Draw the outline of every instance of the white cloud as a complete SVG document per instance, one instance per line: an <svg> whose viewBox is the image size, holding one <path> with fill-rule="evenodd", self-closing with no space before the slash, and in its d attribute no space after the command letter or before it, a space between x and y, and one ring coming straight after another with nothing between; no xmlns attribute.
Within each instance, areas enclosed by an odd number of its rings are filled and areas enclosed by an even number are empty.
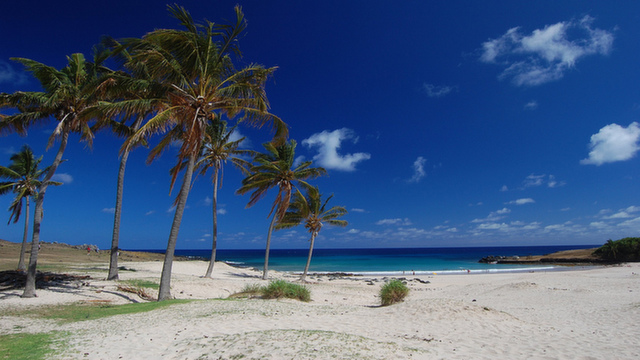
<svg viewBox="0 0 640 360"><path fill-rule="evenodd" d="M12 147L4 148L0 148L0 152L7 155L12 155L17 152L15 148L11 146Z"/></svg>
<svg viewBox="0 0 640 360"><path fill-rule="evenodd" d="M354 212L360 213L364 213L367 212L363 209L357 208L353 208L349 211Z"/></svg>
<svg viewBox="0 0 640 360"><path fill-rule="evenodd" d="M508 191L508 187L505 185L503 185L500 190L502 192L504 192Z"/></svg>
<svg viewBox="0 0 640 360"><path fill-rule="evenodd" d="M607 216L603 217L603 219L624 219L634 217L633 213L640 211L640 207L634 206L630 206L625 209L620 209L617 213Z"/></svg>
<svg viewBox="0 0 640 360"><path fill-rule="evenodd" d="M591 27L594 19L588 15L581 19L562 22L546 26L542 29L537 29L527 36L523 35L518 27L510 29L503 35L496 39L492 39L482 44L482 53L480 60L487 63L499 63L507 68L500 74L500 79L510 78L515 86L535 86L562 78L567 70L573 68L578 60L586 56L599 54L604 55L608 54L612 47L614 37L612 32Z"/></svg>
<svg viewBox="0 0 640 360"><path fill-rule="evenodd" d="M342 155L338 153L342 141L352 139L353 143L357 143L357 138L352 130L346 128L342 128L331 132L327 131L314 134L301 142L310 148L314 147L318 147L319 153L312 158L321 166L327 169L331 169L345 171L354 171L357 163L361 161L370 159L371 155L367 153L358 153Z"/></svg>
<svg viewBox="0 0 640 360"><path fill-rule="evenodd" d="M640 138L640 127L637 122L633 122L626 128L616 124L610 124L600 129L598 133L591 136L589 158L580 161L581 164L586 164L601 165L607 163L619 161L625 161L633 158L639 149L638 142Z"/></svg>
<svg viewBox="0 0 640 360"><path fill-rule="evenodd" d="M206 198L202 200L202 202L205 206L209 206L212 205L212 200L213 202L212 198L211 198L207 196L208 197L204 197Z"/></svg>
<svg viewBox="0 0 640 360"><path fill-rule="evenodd" d="M52 180L55 181L61 182L64 184L69 184L73 182L73 178L70 174L64 173L58 173L53 175Z"/></svg>
<svg viewBox="0 0 640 360"><path fill-rule="evenodd" d="M529 101L526 105L525 103L524 109L527 110L534 110L538 108L538 102L534 100L531 101Z"/></svg>
<svg viewBox="0 0 640 360"><path fill-rule="evenodd" d="M523 188L535 187L545 185L550 188L553 188L563 186L566 184L565 182L556 180L554 175L548 175L544 174L540 175L530 174L532 175L527 176L523 182Z"/></svg>
<svg viewBox="0 0 640 360"><path fill-rule="evenodd" d="M17 85L26 82L27 78L25 73L19 71L15 71L12 66L8 63L0 60L0 83L5 82L10 82Z"/></svg>
<svg viewBox="0 0 640 360"><path fill-rule="evenodd" d="M456 90L458 88L454 86L439 86L431 84L424 83L423 85L424 89L429 97L441 97L446 95Z"/></svg>
<svg viewBox="0 0 640 360"><path fill-rule="evenodd" d="M155 211L153 210L151 210L145 213L146 217L147 216L155 213Z"/></svg>
<svg viewBox="0 0 640 360"><path fill-rule="evenodd" d="M227 214L227 210L223 208L221 208L217 210L217 214L223 215Z"/></svg>
<svg viewBox="0 0 640 360"><path fill-rule="evenodd" d="M531 198L523 198L519 199L508 202L508 204L522 205L530 203L536 203L534 202L536 201Z"/></svg>
<svg viewBox="0 0 640 360"><path fill-rule="evenodd" d="M103 208L101 211L105 213L107 213L114 214L115 212L115 208Z"/></svg>
<svg viewBox="0 0 640 360"><path fill-rule="evenodd" d="M356 234L360 233L360 230L356 229L351 229L346 232L349 234Z"/></svg>
<svg viewBox="0 0 640 360"><path fill-rule="evenodd" d="M408 226L412 224L410 220L407 218L403 219L399 218L394 218L396 219L383 219L376 222L376 225L391 225Z"/></svg>
<svg viewBox="0 0 640 360"><path fill-rule="evenodd" d="M416 183L418 182L427 175L424 169L424 166L426 162L426 159L421 156L420 156L414 161L413 166L414 173L413 176L407 181Z"/></svg>
<svg viewBox="0 0 640 360"><path fill-rule="evenodd" d="M489 216L483 219L475 219L470 222L474 223L492 223L502 219L506 216L503 216L511 212L511 210L507 208L504 208L490 213Z"/></svg>

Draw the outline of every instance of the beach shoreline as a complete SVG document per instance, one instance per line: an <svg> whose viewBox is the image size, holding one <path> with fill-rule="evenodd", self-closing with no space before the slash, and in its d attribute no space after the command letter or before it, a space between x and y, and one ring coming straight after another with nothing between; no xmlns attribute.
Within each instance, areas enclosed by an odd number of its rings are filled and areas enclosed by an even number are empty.
<svg viewBox="0 0 640 360"><path fill-rule="evenodd" d="M593 359L604 358L631 359L640 356L635 343L637 324L640 319L640 263L584 269L573 271L403 276L411 292L404 302L386 307L379 307L378 291L389 276L364 276L312 275L308 277L312 301L307 303L290 300L227 299L250 284L265 284L258 269L232 267L224 263L216 263L212 279L202 278L208 263L204 261L179 261L174 263L172 279L172 294L175 298L196 300L147 313L114 316L97 320L60 324L54 320L36 319L25 316L0 316L0 335L64 330L69 347L62 352L62 358L77 359L145 358L194 359L335 359L451 359L525 358L530 359ZM38 298L20 299L20 290L0 291L0 313L5 314L32 307L77 303L122 304L147 301L133 294L116 291L118 282L104 280L107 265L74 264L77 274L90 274L92 279L56 288L38 290ZM124 261L119 282L135 279L158 282L162 266L160 261ZM298 275L271 271L271 278L297 282Z"/></svg>

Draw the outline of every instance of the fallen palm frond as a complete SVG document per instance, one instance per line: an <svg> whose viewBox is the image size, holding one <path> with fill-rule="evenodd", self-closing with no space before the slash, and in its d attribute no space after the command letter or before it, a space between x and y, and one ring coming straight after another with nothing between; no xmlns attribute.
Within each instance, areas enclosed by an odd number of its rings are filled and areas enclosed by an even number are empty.
<svg viewBox="0 0 640 360"><path fill-rule="evenodd" d="M124 292L136 294L136 295L145 300L152 301L156 299L151 295L143 288L134 286L118 284L117 287L118 290Z"/></svg>

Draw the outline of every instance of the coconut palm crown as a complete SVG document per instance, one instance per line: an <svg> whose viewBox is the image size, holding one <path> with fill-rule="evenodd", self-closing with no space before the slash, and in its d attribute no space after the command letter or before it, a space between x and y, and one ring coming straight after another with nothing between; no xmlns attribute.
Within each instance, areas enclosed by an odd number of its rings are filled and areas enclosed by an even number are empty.
<svg viewBox="0 0 640 360"><path fill-rule="evenodd" d="M39 165L42 160L42 156L36 159L31 149L28 145L24 145L20 152L13 154L10 158L11 163L8 167L0 166L0 179L4 179L9 180L0 182L0 195L6 194L12 191L16 195L9 209L11 215L9 219L9 223L13 222L16 223L20 218L23 206L23 200L25 203L25 222L18 269L20 271L26 270L25 259L28 231L30 199L36 196L38 189L41 185L41 179L49 169L39 169ZM59 182L49 181L49 185L63 185Z"/></svg>
<svg viewBox="0 0 640 360"><path fill-rule="evenodd" d="M304 222L304 227L311 233L310 246L307 262L300 280L305 281L308 271L316 238L325 223L329 225L344 227L348 225L347 221L338 219L347 213L346 207L338 206L327 208L329 202L333 196L332 194L322 202L322 196L317 187L307 189L307 195L303 196L301 192L297 191L294 196L289 208L282 219L276 225L276 230L291 228L299 225Z"/></svg>
<svg viewBox="0 0 640 360"><path fill-rule="evenodd" d="M259 127L271 122L278 138L286 136L286 126L280 119L268 112L269 105L264 88L267 80L276 69L251 64L238 70L231 61L240 54L237 44L238 37L247 26L240 7L235 7L236 21L233 25L220 25L207 21L202 24L196 23L184 8L175 5L167 7L171 13L186 30L158 29L138 39L124 39L120 48L114 52L126 50L130 55L123 66L133 74L144 72L156 83L164 87L165 92L162 97L151 99L144 97L141 101L154 103L155 114L132 136L124 143L124 149L153 134L164 134L157 145L151 149L147 161L151 162L173 143L180 144L177 164L186 163L182 185L176 201L176 209L165 256L158 300L170 299L170 280L173 255L180 225L190 188L194 168L205 138L207 124L223 116ZM179 172L173 171L171 181L172 189Z"/></svg>
<svg viewBox="0 0 640 360"><path fill-rule="evenodd" d="M257 154L254 158L255 164L249 169L251 174L242 180L242 185L236 192L241 195L252 191L247 207L255 205L259 200L265 196L268 190L274 187L278 187L278 193L268 216L273 216L268 232L263 275L263 279L268 279L268 262L271 237L275 224L278 220L282 219L290 203L292 191L300 186L306 189L312 187L304 180L315 178L326 174L326 170L320 167L316 168L311 167L312 161L306 161L294 167L296 143L295 139L288 142L274 141L263 144L266 152Z"/></svg>
<svg viewBox="0 0 640 360"><path fill-rule="evenodd" d="M99 101L99 90L102 80L101 75L111 71L102 65L104 57L97 52L93 63L86 60L83 54L77 53L67 57L68 64L60 70L33 60L21 58L11 58L19 62L39 81L43 91L39 92L25 92L19 91L12 94L0 93L0 108L15 108L17 113L0 117L0 135L16 132L24 137L29 127L55 119L57 124L49 140L48 147L52 146L57 138L61 142L53 162L39 186L36 202L30 260L23 297L35 297L35 281L43 204L47 187L61 162L71 133L78 133L91 147L93 136L88 117L80 115L84 110Z"/></svg>

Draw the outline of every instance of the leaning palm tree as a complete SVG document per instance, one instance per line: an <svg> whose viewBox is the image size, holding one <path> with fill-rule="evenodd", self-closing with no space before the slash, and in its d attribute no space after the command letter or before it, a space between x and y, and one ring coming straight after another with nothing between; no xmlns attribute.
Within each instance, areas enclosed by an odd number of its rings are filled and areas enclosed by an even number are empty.
<svg viewBox="0 0 640 360"><path fill-rule="evenodd" d="M278 187L278 194L272 206L269 216L273 215L269 228L267 238L263 276L264 281L268 279L268 266L271 238L275 223L283 218L290 203L292 190L299 185L305 188L312 187L305 180L326 174L326 170L320 167L316 168L311 168L312 161L304 162L294 168L296 141L292 140L288 142L273 141L262 145L268 152L257 154L254 158L255 164L249 169L252 174L242 180L242 185L236 192L241 195L253 191L246 207L251 207L266 195L267 191L274 187Z"/></svg>
<svg viewBox="0 0 640 360"><path fill-rule="evenodd" d="M67 57L69 63L63 69L59 70L30 59L18 58L11 59L23 64L41 84L44 91L40 92L23 92L19 91L12 94L0 93L0 108L8 107L17 109L18 113L11 115L6 115L0 118L0 134L16 132L24 137L27 133L27 129L33 125L47 121L52 118L58 122L52 135L49 139L48 148L52 146L56 139L60 139L60 144L53 162L39 186L36 201L30 260L28 267L26 284L22 298L36 297L35 285L40 229L43 213L43 203L47 188L61 161L71 133L78 133L91 147L93 136L87 117L78 115L86 108L98 101L95 91L99 88L100 74L108 70L98 62L88 62L82 54L77 53Z"/></svg>
<svg viewBox="0 0 640 360"><path fill-rule="evenodd" d="M0 183L0 195L13 191L15 198L9 209L11 213L9 220L15 223L19 220L23 206L23 200L25 200L25 219L23 236L18 267L19 271L26 271L25 256L27 243L30 202L30 198L36 196L38 187L41 186L41 179L49 169L39 169L38 167L42 160L42 156L36 159L31 149L28 145L24 145L20 152L14 154L10 157L11 163L8 167L0 166L0 178L9 179ZM60 182L49 181L49 185L62 185Z"/></svg>
<svg viewBox="0 0 640 360"><path fill-rule="evenodd" d="M304 222L306 228L311 233L309 253L305 268L300 280L305 281L311 261L315 240L324 223L334 226L344 227L348 225L348 221L337 219L346 214L347 210L341 206L335 206L327 209L327 205L333 196L329 196L326 200L322 201L322 197L317 187L307 189L306 197L299 191L296 192L288 210L276 226L276 230L295 227Z"/></svg>
<svg viewBox="0 0 640 360"><path fill-rule="evenodd" d="M205 276L210 278L212 273L216 258L217 244L217 197L218 187L222 188L223 174L223 166L228 160L244 173L248 175L248 167L252 164L242 157L253 156L255 151L239 148L245 137L235 140L231 140L231 136L236 128L227 129L226 122L217 120L208 124L205 131L205 137L202 149L201 156L196 165L200 170L200 174L204 175L209 168L213 169L212 181L213 185L212 203L213 211L213 218L212 249L210 261Z"/></svg>
<svg viewBox="0 0 640 360"><path fill-rule="evenodd" d="M232 56L240 54L236 45L237 38L247 25L240 8L236 6L236 23L232 25L217 25L208 21L203 24L195 23L188 11L178 6L169 6L170 13L182 23L186 30L159 29L147 34L140 39L125 39L122 48L130 53L131 58L125 63L125 67L134 74L144 69L154 81L165 88L165 95L156 99L144 99L155 103L157 111L136 133L125 142L124 150L136 142L157 133L166 134L150 152L147 161L152 163L172 142L181 144L178 154L178 164L186 163L181 187L175 202L176 207L165 254L158 297L159 301L171 298L170 286L172 263L179 230L191 185L192 176L205 136L207 123L223 115L231 119L239 116L240 120L259 127L270 122L276 130L276 136L282 137L286 135L286 126L281 120L267 111L269 106L264 88L266 82L275 69L252 64L237 71L232 61ZM175 171L172 175L170 188L174 185L179 172Z"/></svg>

